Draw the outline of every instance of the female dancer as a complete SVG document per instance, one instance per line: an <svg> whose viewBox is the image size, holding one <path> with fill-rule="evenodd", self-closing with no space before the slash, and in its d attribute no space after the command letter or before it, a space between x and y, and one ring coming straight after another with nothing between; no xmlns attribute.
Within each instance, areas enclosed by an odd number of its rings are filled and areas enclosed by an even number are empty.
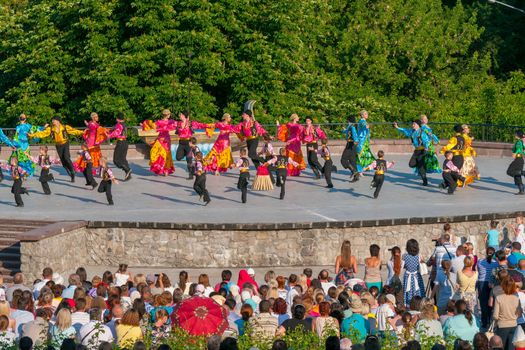
<svg viewBox="0 0 525 350"><path fill-rule="evenodd" d="M16 146L17 148L17 143L16 143L11 140L6 136L1 128L0 129L0 143L3 143L10 147L14 149ZM3 181L4 178L1 167L0 169L0 182Z"/></svg>
<svg viewBox="0 0 525 350"><path fill-rule="evenodd" d="M162 113L162 118L154 123L150 120L147 120L142 124L143 130L156 130L158 134L157 138L153 144L150 153L150 170L156 174L166 176L173 173L175 170L174 168L171 150L171 142L170 131L175 129L176 125L173 120L170 119L171 113L169 110L165 109Z"/></svg>
<svg viewBox="0 0 525 350"><path fill-rule="evenodd" d="M358 171L362 172L364 168L368 167L375 159L375 158L371 151L370 146L370 131L369 126L367 122L368 117L368 113L365 109L359 113L361 118L358 123L357 132L358 139L357 152L357 163Z"/></svg>
<svg viewBox="0 0 525 350"><path fill-rule="evenodd" d="M322 167L318 160L318 140L326 139L326 135L320 128L313 125L312 123L312 119L308 117L306 120L306 125L303 130L302 135L303 143L307 144L306 145L307 153L307 157L308 163L315 175L316 180L321 178Z"/></svg>
<svg viewBox="0 0 525 350"><path fill-rule="evenodd" d="M509 166L506 174L514 178L515 185L517 186L519 191L516 195L524 195L525 193L522 178L525 174L524 173L524 158L525 154L524 145L524 138L525 134L522 130L518 130L515 135L516 141L514 145L512 150L514 159Z"/></svg>
<svg viewBox="0 0 525 350"><path fill-rule="evenodd" d="M435 150L434 145L439 145L439 138L434 134L432 130L428 125L428 117L425 115L421 115L420 119L421 123L421 130L429 137L430 141L429 145L424 157L425 168L427 174L432 173L442 173L441 165L438 158Z"/></svg>
<svg viewBox="0 0 525 350"><path fill-rule="evenodd" d="M463 129L463 137L465 141L464 156L464 164L461 170L461 174L466 180L466 184L468 184L480 179L480 174L478 169L475 163L474 158L478 155L472 145L474 138L470 136L470 129L469 125L462 125Z"/></svg>
<svg viewBox="0 0 525 350"><path fill-rule="evenodd" d="M288 164L288 176L300 176L301 170L304 170L306 167L301 149L301 143L303 130L303 126L299 122L299 118L297 114L292 114L288 123L284 125L280 125L279 121L275 122L278 128L278 139L286 143L286 156L290 158L298 164L295 166L291 163Z"/></svg>
<svg viewBox="0 0 525 350"><path fill-rule="evenodd" d="M99 121L99 117L97 113L94 112L89 115L91 119L89 122L85 121L87 127L84 132L83 137L87 146L92 159L93 168L92 171L94 175L97 173L100 167L100 159L102 156L100 145L102 143L108 138L108 131L104 128L100 126ZM84 163L80 156L74 164L75 171L82 172L85 170L85 161Z"/></svg>
<svg viewBox="0 0 525 350"><path fill-rule="evenodd" d="M226 172L233 164L233 159L231 150L230 135L232 133L240 133L240 126L235 126L231 125L231 115L227 113L222 116L222 120L223 121L208 125L208 129L214 128L219 129L219 135L211 150L204 159L204 163L206 171L214 171L216 176L222 172Z"/></svg>
<svg viewBox="0 0 525 350"><path fill-rule="evenodd" d="M25 114L21 114L19 118L19 123L16 127L16 131L12 141L18 142L18 147L16 151L16 156L18 160L18 166L25 170L25 176L30 177L34 174L35 169L35 165L31 158L30 151L28 134L43 130L43 128L38 128L26 122L27 118Z"/></svg>

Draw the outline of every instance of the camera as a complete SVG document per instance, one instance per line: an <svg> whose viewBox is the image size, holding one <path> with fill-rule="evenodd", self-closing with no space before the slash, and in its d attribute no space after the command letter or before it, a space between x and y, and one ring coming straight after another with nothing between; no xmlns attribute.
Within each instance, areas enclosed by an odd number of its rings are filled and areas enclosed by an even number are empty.
<svg viewBox="0 0 525 350"><path fill-rule="evenodd" d="M432 243L433 241L436 247L441 246L443 245L440 239L432 239Z"/></svg>

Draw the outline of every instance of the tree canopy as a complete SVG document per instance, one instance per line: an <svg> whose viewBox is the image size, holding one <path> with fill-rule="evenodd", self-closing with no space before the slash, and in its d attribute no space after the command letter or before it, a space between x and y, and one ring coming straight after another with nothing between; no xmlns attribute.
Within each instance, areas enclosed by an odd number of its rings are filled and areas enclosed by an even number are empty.
<svg viewBox="0 0 525 350"><path fill-rule="evenodd" d="M525 113L525 38L525 16L480 1L410 0L27 0L0 0L0 124L9 127L20 113L30 114L37 122L43 123L56 113L66 116L71 124L79 124L92 110L108 118L122 110L134 123L158 114L164 108L180 111L190 107L192 115L203 120L213 120L226 111L238 117L246 100L257 99L256 118L265 123L294 112L312 116L319 122L340 122L362 109L368 109L373 121L411 120L423 113L438 121L460 121L475 123L523 124ZM508 0L512 5L525 6L525 1Z"/></svg>

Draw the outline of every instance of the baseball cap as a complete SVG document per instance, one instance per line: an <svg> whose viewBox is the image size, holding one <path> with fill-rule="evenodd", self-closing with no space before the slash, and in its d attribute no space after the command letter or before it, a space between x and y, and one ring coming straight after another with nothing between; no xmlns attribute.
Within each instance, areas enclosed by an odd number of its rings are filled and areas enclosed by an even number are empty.
<svg viewBox="0 0 525 350"><path fill-rule="evenodd" d="M395 296L391 294L387 294L386 297L386 299L394 305L396 304L396 300Z"/></svg>
<svg viewBox="0 0 525 350"><path fill-rule="evenodd" d="M247 271L248 275L252 276L255 275L255 272L253 268L248 268Z"/></svg>

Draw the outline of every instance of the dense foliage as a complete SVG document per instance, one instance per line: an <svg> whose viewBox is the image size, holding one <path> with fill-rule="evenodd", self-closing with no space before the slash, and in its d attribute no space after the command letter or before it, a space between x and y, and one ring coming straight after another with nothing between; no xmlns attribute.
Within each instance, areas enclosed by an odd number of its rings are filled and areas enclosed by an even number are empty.
<svg viewBox="0 0 525 350"><path fill-rule="evenodd" d="M482 1L408 0L158 0L136 1L113 0L0 0L0 125L11 126L19 113L26 112L42 123L55 113L65 114L72 124L81 125L89 112L95 110L104 118L123 110L135 122L158 114L163 107L178 110L186 109L190 92L192 113L202 120L212 120L227 111L238 117L245 99L256 99L256 116L265 123L293 112L315 116L319 122L337 122L364 108L370 111L372 121L409 120L422 113L428 114L436 121L463 121L475 123L523 124L525 113L525 41L524 37L525 21L522 15ZM524 0L505 0L517 6L525 6Z"/></svg>

